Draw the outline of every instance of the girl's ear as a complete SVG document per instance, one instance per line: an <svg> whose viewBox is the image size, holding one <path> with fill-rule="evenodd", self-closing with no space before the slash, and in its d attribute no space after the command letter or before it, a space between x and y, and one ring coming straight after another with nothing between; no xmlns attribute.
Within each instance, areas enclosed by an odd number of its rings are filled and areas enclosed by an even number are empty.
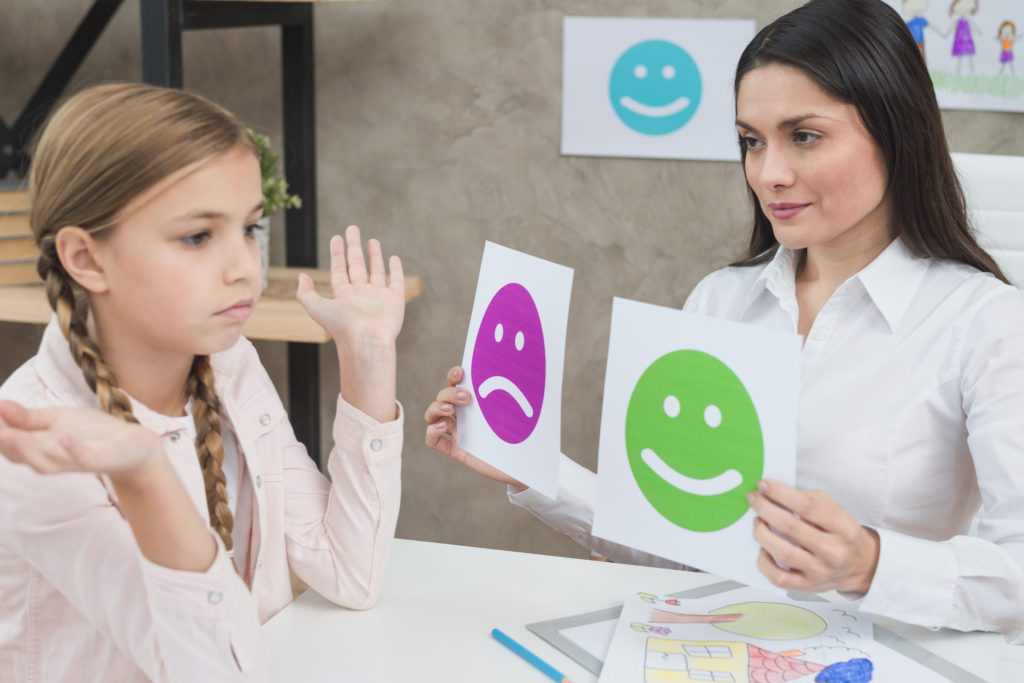
<svg viewBox="0 0 1024 683"><path fill-rule="evenodd" d="M98 243L85 229L75 226L69 226L60 229L55 238L56 253L64 269L78 284L91 293L100 293L108 291L109 287L106 274L98 257Z"/></svg>

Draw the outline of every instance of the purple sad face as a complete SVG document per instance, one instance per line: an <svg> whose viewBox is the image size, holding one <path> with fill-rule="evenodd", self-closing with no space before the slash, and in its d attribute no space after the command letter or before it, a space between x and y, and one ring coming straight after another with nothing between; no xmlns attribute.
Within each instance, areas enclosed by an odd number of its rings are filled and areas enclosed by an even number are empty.
<svg viewBox="0 0 1024 683"><path fill-rule="evenodd" d="M510 283L499 290L489 303L478 331L473 353L471 369L474 392L486 421L500 439L511 444L518 444L528 438L537 424L543 402L546 372L543 332L537 307L529 292L518 283Z"/></svg>

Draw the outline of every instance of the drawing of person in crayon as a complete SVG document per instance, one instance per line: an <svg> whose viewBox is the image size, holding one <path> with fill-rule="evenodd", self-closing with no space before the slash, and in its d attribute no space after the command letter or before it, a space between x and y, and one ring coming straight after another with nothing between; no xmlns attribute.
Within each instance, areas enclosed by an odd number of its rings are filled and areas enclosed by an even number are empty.
<svg viewBox="0 0 1024 683"><path fill-rule="evenodd" d="M957 58L956 73L960 75L963 59L967 58L971 74L974 70L973 59L976 49L972 33L977 30L977 25L969 18L978 12L979 0L953 0L949 9L949 16L956 19L955 30L952 47L952 56Z"/></svg>
<svg viewBox="0 0 1024 683"><path fill-rule="evenodd" d="M907 17L906 24L912 35L918 48L923 56L925 55L925 41L924 32L929 26L928 20L923 16L928 8L928 0L903 0L903 7L904 15Z"/></svg>
<svg viewBox="0 0 1024 683"><path fill-rule="evenodd" d="M1010 20L1004 20L1000 26L996 38L1000 43L1001 50L999 60L1000 64L999 75L1003 74L1008 66L1010 74L1014 74L1014 55L1013 50L1014 44L1022 38L1021 34L1018 34L1015 23Z"/></svg>

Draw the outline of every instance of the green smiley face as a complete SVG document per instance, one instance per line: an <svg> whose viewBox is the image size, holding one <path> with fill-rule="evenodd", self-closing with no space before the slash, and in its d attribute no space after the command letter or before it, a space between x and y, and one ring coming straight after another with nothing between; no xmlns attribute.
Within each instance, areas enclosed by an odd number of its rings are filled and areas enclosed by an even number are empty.
<svg viewBox="0 0 1024 683"><path fill-rule="evenodd" d="M764 458L763 437L756 409L744 385L731 369L715 357L696 350L678 350L661 356L646 369L634 388L627 410L625 435L629 464L640 490L657 512L677 526L697 532L716 531L730 526L742 517L748 508L746 496L763 476Z"/></svg>

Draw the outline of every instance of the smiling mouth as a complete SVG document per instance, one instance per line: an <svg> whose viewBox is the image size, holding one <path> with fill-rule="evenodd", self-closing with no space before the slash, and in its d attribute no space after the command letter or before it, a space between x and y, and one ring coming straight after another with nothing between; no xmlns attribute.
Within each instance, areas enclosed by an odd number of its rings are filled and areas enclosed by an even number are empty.
<svg viewBox="0 0 1024 683"><path fill-rule="evenodd" d="M486 399L493 391L503 391L513 398L527 418L532 418L534 414L534 410L523 393L512 381L505 377L496 375L488 378L480 385L478 391L481 399Z"/></svg>
<svg viewBox="0 0 1024 683"><path fill-rule="evenodd" d="M660 106L645 105L629 96L622 96L619 101L622 106L633 113L649 117L665 117L674 115L686 109L690 105L690 100L684 96L666 105Z"/></svg>
<svg viewBox="0 0 1024 683"><path fill-rule="evenodd" d="M669 466L652 449L646 448L641 451L642 459L660 478L681 491L695 495L706 496L717 496L733 490L742 483L742 475L733 468L708 479L697 479L688 477L676 471Z"/></svg>

